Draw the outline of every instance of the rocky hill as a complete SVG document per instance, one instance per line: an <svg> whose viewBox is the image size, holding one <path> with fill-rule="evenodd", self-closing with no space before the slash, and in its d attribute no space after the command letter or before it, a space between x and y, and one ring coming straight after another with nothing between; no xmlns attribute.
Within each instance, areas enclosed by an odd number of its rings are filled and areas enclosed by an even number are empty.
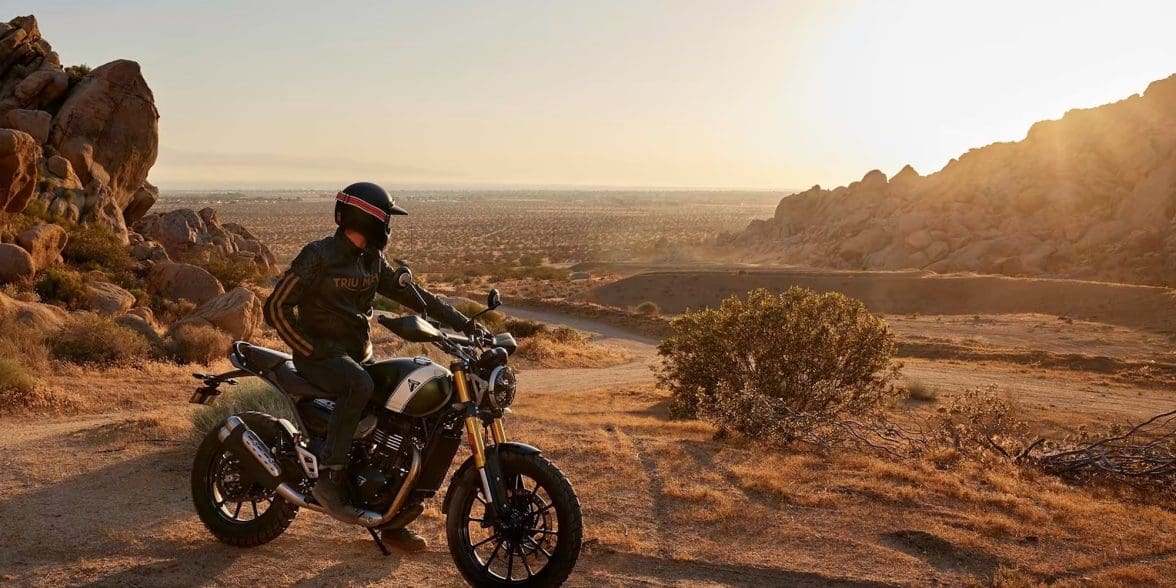
<svg viewBox="0 0 1176 588"><path fill-rule="evenodd" d="M144 336L152 357L168 356L182 362L195 360L184 340L220 342L219 336L252 337L261 330L260 283L277 270L272 252L241 225L221 223L212 209L149 213L160 193L146 180L158 154L158 110L137 62L119 59L91 70L85 66L63 67L60 57L41 35L36 18L27 15L0 24L0 355L36 348L77 323L82 333L104 323L77 322L97 320L116 324L122 334L108 339L116 341L129 330ZM18 341L13 333L28 326L38 333L38 342ZM28 356L25 363L37 365L36 357ZM103 342L97 335L84 342Z"/></svg>
<svg viewBox="0 0 1176 588"><path fill-rule="evenodd" d="M914 268L940 272L968 271L1019 276L1051 276L1176 286L1176 75L1150 84L1145 92L1112 104L1067 112L1061 119L1035 123L1022 141L994 144L969 151L929 176L921 176L908 165L891 178L874 169L857 182L831 190L816 187L781 199L772 219L754 222L740 234L723 236L723 243L737 247L746 260L845 269L889 270Z"/></svg>

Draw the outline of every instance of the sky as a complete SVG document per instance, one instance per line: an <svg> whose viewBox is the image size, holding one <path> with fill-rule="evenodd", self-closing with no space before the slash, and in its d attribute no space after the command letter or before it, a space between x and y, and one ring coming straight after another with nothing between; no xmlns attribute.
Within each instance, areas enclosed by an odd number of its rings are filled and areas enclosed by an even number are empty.
<svg viewBox="0 0 1176 588"><path fill-rule="evenodd" d="M1176 73L1176 2L929 1L655 1L641 0L445 2L334 1L0 0L1 15L33 14L64 63L96 66L119 57L139 61L160 111L160 156L149 178L163 189L294 187L329 188L364 179L396 187L665 187L781 190L847 184L875 167L891 176L907 163L928 174L969 148L1023 138L1031 123L1141 93L1150 82Z"/></svg>

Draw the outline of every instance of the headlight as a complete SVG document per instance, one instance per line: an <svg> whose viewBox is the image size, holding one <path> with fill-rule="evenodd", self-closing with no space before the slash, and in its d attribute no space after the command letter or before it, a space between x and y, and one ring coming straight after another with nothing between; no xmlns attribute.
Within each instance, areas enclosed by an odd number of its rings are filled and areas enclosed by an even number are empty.
<svg viewBox="0 0 1176 588"><path fill-rule="evenodd" d="M517 378L512 368L508 366L499 366L492 371L489 378L490 386L489 394L492 405L498 409L503 409L509 407L514 401L517 385Z"/></svg>

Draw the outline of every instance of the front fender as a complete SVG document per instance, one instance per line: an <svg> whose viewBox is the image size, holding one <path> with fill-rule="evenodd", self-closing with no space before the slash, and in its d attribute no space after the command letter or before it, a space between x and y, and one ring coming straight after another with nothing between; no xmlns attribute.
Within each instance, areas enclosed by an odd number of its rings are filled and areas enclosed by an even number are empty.
<svg viewBox="0 0 1176 588"><path fill-rule="evenodd" d="M492 445L485 448L485 456L487 460L498 459L499 454L510 453L521 455L536 455L541 454L541 450L531 445L515 442L508 442L500 444ZM471 456L461 464L452 477L441 507L441 512L446 513L453 495L455 486L468 471L475 468L473 457Z"/></svg>

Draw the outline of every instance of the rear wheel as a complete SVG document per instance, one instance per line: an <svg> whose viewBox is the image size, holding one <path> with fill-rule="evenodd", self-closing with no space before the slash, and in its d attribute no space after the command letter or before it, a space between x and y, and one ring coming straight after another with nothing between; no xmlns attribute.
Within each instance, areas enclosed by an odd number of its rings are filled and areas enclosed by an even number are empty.
<svg viewBox="0 0 1176 588"><path fill-rule="evenodd" d="M556 466L542 455L501 454L503 476L507 492L507 505L511 522L506 528L496 530L490 522L478 472L471 468L456 482L446 515L448 544L455 563L467 581L476 586L556 586L565 582L574 567L581 549L582 525L580 505L572 486Z"/></svg>
<svg viewBox="0 0 1176 588"><path fill-rule="evenodd" d="M192 472L191 487L194 506L202 522L217 539L228 544L241 547L259 546L280 536L295 518L298 508L259 484L250 481L244 476L238 460L223 445L218 438L219 425L208 433L197 451ZM270 447L276 447L282 440L280 427L266 415L259 413L244 413L238 416Z"/></svg>

